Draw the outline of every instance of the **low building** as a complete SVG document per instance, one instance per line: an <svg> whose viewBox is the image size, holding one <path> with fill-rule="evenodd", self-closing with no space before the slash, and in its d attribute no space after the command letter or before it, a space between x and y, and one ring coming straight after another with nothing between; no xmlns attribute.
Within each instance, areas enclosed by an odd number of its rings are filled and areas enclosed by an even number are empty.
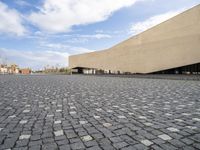
<svg viewBox="0 0 200 150"><path fill-rule="evenodd" d="M15 64L7 65L8 64L4 65L0 64L0 74L31 74L32 73L31 69L27 68L21 69L18 67L19 66Z"/></svg>
<svg viewBox="0 0 200 150"><path fill-rule="evenodd" d="M11 66L7 66L8 73L11 74L19 74L19 69L18 65L14 64L9 65Z"/></svg>
<svg viewBox="0 0 200 150"><path fill-rule="evenodd" d="M7 74L8 72L7 66L5 65L1 65L0 63L0 74Z"/></svg>
<svg viewBox="0 0 200 150"><path fill-rule="evenodd" d="M31 69L29 68L23 68L25 69L20 69L19 73L20 71L20 74L27 75L32 73Z"/></svg>

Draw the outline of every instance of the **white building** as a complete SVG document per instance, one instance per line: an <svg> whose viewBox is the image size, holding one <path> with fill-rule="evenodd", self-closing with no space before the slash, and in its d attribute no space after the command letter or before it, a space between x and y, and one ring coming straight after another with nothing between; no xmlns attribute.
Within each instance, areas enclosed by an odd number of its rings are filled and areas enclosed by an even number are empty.
<svg viewBox="0 0 200 150"><path fill-rule="evenodd" d="M0 74L7 74L8 73L8 69L7 66L3 65L0 65Z"/></svg>

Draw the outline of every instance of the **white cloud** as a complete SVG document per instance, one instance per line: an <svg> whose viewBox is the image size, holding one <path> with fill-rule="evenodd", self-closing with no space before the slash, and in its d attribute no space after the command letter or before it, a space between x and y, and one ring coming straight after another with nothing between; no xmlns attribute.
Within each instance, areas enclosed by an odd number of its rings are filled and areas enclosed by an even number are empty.
<svg viewBox="0 0 200 150"><path fill-rule="evenodd" d="M72 44L74 44L81 43L81 44L89 42L88 38L85 38L76 37L69 39L65 42Z"/></svg>
<svg viewBox="0 0 200 150"><path fill-rule="evenodd" d="M26 1L22 0L15 0L15 3L20 6L23 7L27 6L31 6L31 4Z"/></svg>
<svg viewBox="0 0 200 150"><path fill-rule="evenodd" d="M151 17L144 21L135 23L133 24L130 30L130 33L134 35L138 34L159 24L179 14L185 10L186 9L181 9L181 10L166 12L168 13L161 14Z"/></svg>
<svg viewBox="0 0 200 150"><path fill-rule="evenodd" d="M64 44L58 43L54 43L42 42L41 41L40 46L42 49L46 49L60 51L66 51L70 54L79 54L84 53L91 52L93 51L82 47L80 47L72 46Z"/></svg>
<svg viewBox="0 0 200 150"><path fill-rule="evenodd" d="M86 38L97 39L110 38L113 36L106 34L95 34L93 35L80 35L80 37Z"/></svg>
<svg viewBox="0 0 200 150"><path fill-rule="evenodd" d="M108 17L112 15L112 13L124 7L128 7L132 5L137 1L141 1L139 0L45 0L43 6L41 7L39 12L34 12L30 14L29 19L30 21L41 29L50 32L56 32L54 33L65 32L70 31L71 27L77 25L83 25L102 21L106 20Z"/></svg>
<svg viewBox="0 0 200 150"><path fill-rule="evenodd" d="M22 20L21 16L17 11L13 9L9 9L4 3L0 2L0 33L6 33L13 34L19 36L21 36L25 34L26 30L24 26L22 24Z"/></svg>
<svg viewBox="0 0 200 150"><path fill-rule="evenodd" d="M112 36L108 34L94 34L88 35L90 34L86 35L81 35L77 34L79 35L72 35L72 39L71 37L68 41L67 39L67 43L85 43L89 41L90 40L97 39L100 40L98 39L112 38Z"/></svg>
<svg viewBox="0 0 200 150"><path fill-rule="evenodd" d="M49 43L42 42L40 45L39 49L46 49L44 50L32 50L34 51L28 50L16 50L10 49L0 48L0 63L15 63L19 65L21 66L19 67L30 67L35 70L36 69L41 69L48 65L49 66L55 66L59 65L59 67L67 67L68 65L68 59L69 55L76 54L78 54L88 52L92 52L92 51L85 48L79 47L75 47L58 43Z"/></svg>
<svg viewBox="0 0 200 150"><path fill-rule="evenodd" d="M46 66L48 65L50 66L54 66L58 65L61 67L67 67L68 63L68 58L69 54L67 52L53 51L49 50L43 51L20 51L16 50L0 49L0 52L6 57L8 61L7 63L15 63L19 65L21 66L19 67L30 67L33 69L41 69Z"/></svg>

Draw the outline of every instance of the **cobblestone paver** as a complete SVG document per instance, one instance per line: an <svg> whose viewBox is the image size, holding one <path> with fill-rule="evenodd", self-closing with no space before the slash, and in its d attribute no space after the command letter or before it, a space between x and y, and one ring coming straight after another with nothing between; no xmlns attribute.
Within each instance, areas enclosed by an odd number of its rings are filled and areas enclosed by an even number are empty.
<svg viewBox="0 0 200 150"><path fill-rule="evenodd" d="M0 150L10 149L15 150L40 150L81 150L85 149L92 150L111 150L115 149L126 150L135 150L153 149L157 150L164 149L168 150L179 149L187 150L192 149L200 149L200 81L146 79L122 78L107 77L83 76L16 76L0 75Z"/></svg>

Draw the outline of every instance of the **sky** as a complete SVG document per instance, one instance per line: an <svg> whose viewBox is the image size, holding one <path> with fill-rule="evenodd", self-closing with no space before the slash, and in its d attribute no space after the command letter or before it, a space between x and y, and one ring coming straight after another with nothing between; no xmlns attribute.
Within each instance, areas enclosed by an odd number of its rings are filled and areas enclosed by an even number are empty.
<svg viewBox="0 0 200 150"><path fill-rule="evenodd" d="M0 0L0 63L18 64L22 68L29 67L35 70L43 69L45 66L68 67L68 57L71 55L107 49L113 46L158 24L175 16L188 9L200 4L200 0Z"/></svg>

